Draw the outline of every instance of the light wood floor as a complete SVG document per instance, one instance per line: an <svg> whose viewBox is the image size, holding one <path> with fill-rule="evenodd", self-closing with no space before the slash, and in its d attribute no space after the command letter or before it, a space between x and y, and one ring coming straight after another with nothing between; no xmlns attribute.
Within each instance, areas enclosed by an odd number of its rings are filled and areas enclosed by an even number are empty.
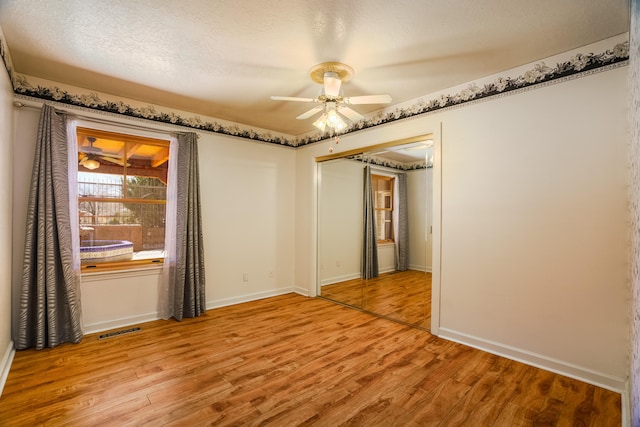
<svg viewBox="0 0 640 427"><path fill-rule="evenodd" d="M321 290L321 295L326 298L369 311L373 313L429 330L431 322L431 301L432 277L431 273L412 270L401 272L395 272L385 273L376 278L366 280L356 279L323 286Z"/></svg>
<svg viewBox="0 0 640 427"><path fill-rule="evenodd" d="M156 321L140 325L142 331L103 340L89 334L79 345L66 344L51 350L17 352L0 403L0 426L141 426L255 425L380 426L543 426L564 425L619 426L621 421L619 394L435 337L424 331L380 318L321 299L306 298L292 293L277 297L213 310L198 318L182 321Z"/></svg>

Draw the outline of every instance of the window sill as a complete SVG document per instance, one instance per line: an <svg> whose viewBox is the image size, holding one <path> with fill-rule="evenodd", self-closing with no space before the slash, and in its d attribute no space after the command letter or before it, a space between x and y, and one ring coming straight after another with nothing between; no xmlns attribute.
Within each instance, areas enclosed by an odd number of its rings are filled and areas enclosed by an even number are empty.
<svg viewBox="0 0 640 427"><path fill-rule="evenodd" d="M114 270L93 271L89 273L81 273L81 283L101 282L106 281L123 279L135 277L148 277L152 276L159 277L163 271L162 266L148 266L148 267Z"/></svg>
<svg viewBox="0 0 640 427"><path fill-rule="evenodd" d="M161 269L164 263L164 259L161 258L157 259L151 259L117 262L103 263L89 264L81 265L80 270L82 276L87 275L93 275L99 273L112 273L133 271L146 270L152 270Z"/></svg>

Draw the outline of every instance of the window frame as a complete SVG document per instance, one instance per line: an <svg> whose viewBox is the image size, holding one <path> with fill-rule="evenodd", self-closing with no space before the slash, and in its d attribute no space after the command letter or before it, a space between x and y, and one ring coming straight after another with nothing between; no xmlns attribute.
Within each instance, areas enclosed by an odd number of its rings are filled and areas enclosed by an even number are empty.
<svg viewBox="0 0 640 427"><path fill-rule="evenodd" d="M76 141L75 148L76 154L80 154L80 147L78 142L82 137L89 136L106 139L115 138L126 140L125 145L129 143L150 145L166 147L168 154L164 163L167 163L167 173L166 184L168 190L171 177L169 169L173 153L172 146L175 139L168 133L155 133L151 136L142 135L135 133L128 133L126 129L118 129L117 123L106 127L118 130L105 129L101 126L90 123L82 123L78 122L75 128L75 135ZM85 263L79 262L80 274L108 271L124 271L142 268L161 267L164 263L164 256L139 259ZM165 206L165 216L166 218L168 192L163 199L96 197L82 197L76 192L75 196L76 202L75 208L79 209L80 203L86 202L130 203L156 205L161 204ZM127 166L125 162L122 174L112 174L123 178L123 193L126 194L127 177L136 175L130 175L126 174ZM76 161L75 168L75 181L76 189L80 182L78 172L91 173L94 171L81 170L81 166ZM166 255L166 232L165 232L163 251ZM79 248L81 240L79 232L77 238ZM78 215L78 227L82 226Z"/></svg>
<svg viewBox="0 0 640 427"><path fill-rule="evenodd" d="M378 239L376 235L376 244L388 244L395 243L394 228L394 219L395 211L394 213L395 199L395 176L390 176L372 172L371 176L372 180L372 188L374 195L374 213L376 224L376 234L379 235L378 212L391 212L391 219L389 220L391 224L391 237L388 239ZM376 193L380 191L390 191L391 194L390 199L390 207L378 207L378 198ZM378 181L389 181L390 190L378 190Z"/></svg>

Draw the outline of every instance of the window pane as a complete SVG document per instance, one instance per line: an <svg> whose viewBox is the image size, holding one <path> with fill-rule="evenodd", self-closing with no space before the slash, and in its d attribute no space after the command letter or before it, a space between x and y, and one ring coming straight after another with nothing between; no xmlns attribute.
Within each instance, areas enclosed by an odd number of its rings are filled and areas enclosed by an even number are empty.
<svg viewBox="0 0 640 427"><path fill-rule="evenodd" d="M78 195L81 259L84 264L152 258L160 258L164 256L166 197L168 170L169 142L153 139L78 127Z"/></svg>
<svg viewBox="0 0 640 427"><path fill-rule="evenodd" d="M393 192L394 178L380 175L372 175L372 185L374 192L374 208L376 211L376 232L378 241L393 241L393 200L394 196Z"/></svg>
<svg viewBox="0 0 640 427"><path fill-rule="evenodd" d="M157 178L153 177L135 176L128 176L127 179L126 197L136 199L162 200L166 200L166 185Z"/></svg>
<svg viewBox="0 0 640 427"><path fill-rule="evenodd" d="M376 212L376 226L377 240L392 240L393 238L392 211L378 210Z"/></svg>
<svg viewBox="0 0 640 427"><path fill-rule="evenodd" d="M129 259L159 258L163 256L165 225L165 204L150 204L111 202L90 202L84 201L79 204L81 214L80 219L80 240L81 252L98 251L92 248L99 246L106 247L105 252L101 256L89 257L83 257L83 263L114 261L107 253L113 245L117 246L124 242L130 243L131 248ZM118 260L128 259L120 256Z"/></svg>
<svg viewBox="0 0 640 427"><path fill-rule="evenodd" d="M125 141L98 138L94 136L78 135L78 150L79 172L88 172L94 170L103 174L116 174L123 175L125 163L124 153L125 149Z"/></svg>
<svg viewBox="0 0 640 427"><path fill-rule="evenodd" d="M78 173L78 196L81 198L85 197L114 198L123 198L123 184L122 177L118 175L114 175L99 173L84 172L80 171Z"/></svg>

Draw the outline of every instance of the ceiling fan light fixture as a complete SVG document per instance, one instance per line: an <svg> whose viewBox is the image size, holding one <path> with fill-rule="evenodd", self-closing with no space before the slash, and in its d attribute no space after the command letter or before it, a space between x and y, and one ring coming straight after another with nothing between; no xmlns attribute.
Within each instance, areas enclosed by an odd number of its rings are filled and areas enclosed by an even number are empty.
<svg viewBox="0 0 640 427"><path fill-rule="evenodd" d="M327 117L327 125L337 130L341 130L345 128L347 126L346 124L338 114L335 108L328 110L328 113L326 113Z"/></svg>
<svg viewBox="0 0 640 427"><path fill-rule="evenodd" d="M81 165L87 169L92 170L94 170L100 167L100 162L94 159L87 158L80 162Z"/></svg>
<svg viewBox="0 0 640 427"><path fill-rule="evenodd" d="M322 132L324 132L326 128L327 122L327 114L323 113L317 120L313 122L313 125L317 128Z"/></svg>
<svg viewBox="0 0 640 427"><path fill-rule="evenodd" d="M344 130L347 126L347 124L343 121L340 119L333 127L336 131L340 131Z"/></svg>
<svg viewBox="0 0 640 427"><path fill-rule="evenodd" d="M363 119L362 115L347 106L354 104L383 104L391 102L391 97L387 95L369 95L350 97L343 97L342 84L350 81L353 76L353 69L348 65L337 62L324 62L312 67L310 71L311 80L323 86L319 96L315 98L272 96L274 100L309 102L321 104L295 117L299 120L307 119L324 110L321 116L312 124L323 133L327 126L337 131L341 131L347 128L349 123L355 123Z"/></svg>

